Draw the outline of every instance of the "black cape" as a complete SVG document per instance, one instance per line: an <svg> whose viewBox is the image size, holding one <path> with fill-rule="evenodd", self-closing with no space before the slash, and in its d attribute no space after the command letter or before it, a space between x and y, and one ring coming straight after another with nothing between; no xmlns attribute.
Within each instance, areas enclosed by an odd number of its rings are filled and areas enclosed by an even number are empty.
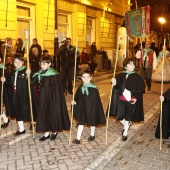
<svg viewBox="0 0 170 170"><path fill-rule="evenodd" d="M164 139L168 139L170 136L170 112L169 114L170 110L170 89L169 89L162 95L164 96L164 100L162 108L162 138ZM155 133L155 137L158 138L160 138L160 118L159 116L158 122Z"/></svg>
<svg viewBox="0 0 170 170"><path fill-rule="evenodd" d="M74 105L74 113L73 115L76 120L78 120L78 121L91 126L96 126L102 124L106 124L105 117L101 101L99 94L98 89L89 87L88 89L89 93L89 95L85 94L87 93L82 94L82 92L81 87L84 85L80 85L77 90L75 96L76 105Z"/></svg>
<svg viewBox="0 0 170 170"><path fill-rule="evenodd" d="M5 106L5 112L6 110L5 114L11 118L12 118L16 117L14 115L14 111L13 102L11 97L12 95L11 91L11 87L9 88L10 87L5 84L7 83L4 83L3 88L3 103ZM6 68L4 71L4 75L6 78L7 80L9 75L9 74ZM2 77L2 74L3 70L4 69L0 68L0 77ZM1 94L2 86L2 82L0 82L0 92Z"/></svg>
<svg viewBox="0 0 170 170"><path fill-rule="evenodd" d="M24 70L18 71L18 72L16 84L16 93L14 93L14 86L15 74L15 70L12 71L7 79L6 84L6 86L8 86L10 93L9 91L12 101L12 106L14 110L13 111L14 115L13 118L16 118L17 121L31 121L30 108L29 99L28 86L28 82L26 73L26 69L22 69Z"/></svg>
<svg viewBox="0 0 170 170"><path fill-rule="evenodd" d="M57 131L57 132L70 129L70 122L66 104L63 87L62 81L59 75L57 74L55 75L42 77L40 86L38 98L32 101L37 101L38 99L37 114L37 120L36 131L39 132L45 132L52 131L53 133ZM39 90L34 88L35 91L34 92L35 94ZM38 80L37 76L33 78L37 80ZM33 97L37 96L37 94ZM36 81L33 82L37 83Z"/></svg>
<svg viewBox="0 0 170 170"><path fill-rule="evenodd" d="M137 102L136 102L132 118L132 122L133 121L137 122L144 121L144 117L143 102L143 93L142 93L145 87L144 81L143 80L137 73L129 74L127 80L126 77L127 73L121 73L116 76L116 81L117 83L115 87L113 87L112 94L110 109L110 111L109 115L112 116L117 117L117 115L119 111L120 101L119 103L121 93L123 90L125 88L131 92L134 93L137 100ZM124 83L126 78L126 81L125 85ZM107 111L108 113L108 108Z"/></svg>

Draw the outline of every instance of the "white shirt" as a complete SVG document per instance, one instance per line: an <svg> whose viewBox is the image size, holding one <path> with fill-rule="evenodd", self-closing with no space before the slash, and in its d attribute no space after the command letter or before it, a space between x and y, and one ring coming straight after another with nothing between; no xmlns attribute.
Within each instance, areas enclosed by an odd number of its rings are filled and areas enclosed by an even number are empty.
<svg viewBox="0 0 170 170"><path fill-rule="evenodd" d="M155 70L157 65L156 53L155 52L153 53L153 70ZM137 51L137 53L136 53L136 58L140 59L141 58L141 50ZM143 57L143 60L145 60L145 56ZM148 60L148 56L146 60ZM143 55L144 55L144 54Z"/></svg>

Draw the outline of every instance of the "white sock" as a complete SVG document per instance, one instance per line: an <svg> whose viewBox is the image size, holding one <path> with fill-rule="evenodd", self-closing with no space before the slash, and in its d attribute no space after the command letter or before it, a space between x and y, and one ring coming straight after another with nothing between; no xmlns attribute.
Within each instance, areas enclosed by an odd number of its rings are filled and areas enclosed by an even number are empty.
<svg viewBox="0 0 170 170"><path fill-rule="evenodd" d="M20 132L23 132L24 130L24 122L22 121L18 121L19 129Z"/></svg>
<svg viewBox="0 0 170 170"><path fill-rule="evenodd" d="M4 123L7 123L8 122L8 118L4 112L2 112L2 117L4 121Z"/></svg>
<svg viewBox="0 0 170 170"><path fill-rule="evenodd" d="M56 135L58 133L56 132L54 133L52 133Z"/></svg>
<svg viewBox="0 0 170 170"><path fill-rule="evenodd" d="M119 121L123 124L124 128L125 126L125 121L126 123L125 119Z"/></svg>
<svg viewBox="0 0 170 170"><path fill-rule="evenodd" d="M91 126L91 131L90 135L92 136L96 136L94 135L95 131L95 126Z"/></svg>
<svg viewBox="0 0 170 170"><path fill-rule="evenodd" d="M49 136L50 133L49 132L45 132L44 136L46 137Z"/></svg>
<svg viewBox="0 0 170 170"><path fill-rule="evenodd" d="M83 132L84 126L85 125L80 125L78 126L77 139L80 140L82 132Z"/></svg>
<svg viewBox="0 0 170 170"><path fill-rule="evenodd" d="M127 136L127 133L130 126L130 121L125 121L125 126L124 130L125 128L123 135L123 136Z"/></svg>

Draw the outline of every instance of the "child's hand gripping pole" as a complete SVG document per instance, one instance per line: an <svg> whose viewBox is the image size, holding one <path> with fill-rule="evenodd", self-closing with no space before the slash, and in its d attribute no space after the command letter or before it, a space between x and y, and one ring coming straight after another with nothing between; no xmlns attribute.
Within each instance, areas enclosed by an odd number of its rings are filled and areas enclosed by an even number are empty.
<svg viewBox="0 0 170 170"><path fill-rule="evenodd" d="M110 107L111 103L112 93L114 87L113 83L112 86L110 94L108 108L106 122L106 132L105 145L107 145L107 138L108 134L107 136L108 129L109 119ZM116 67L117 67L118 55L119 46L120 36L118 36L118 42L116 52L116 58L114 68L113 79L111 80L115 79Z"/></svg>
<svg viewBox="0 0 170 170"><path fill-rule="evenodd" d="M75 90L75 86L76 74L76 70L77 58L78 44L78 36L76 42L75 56L74 71L74 75L73 90L73 96L72 101L74 101ZM73 117L74 103L71 108L71 114L70 129L69 143L69 147L71 143L72 127Z"/></svg>
<svg viewBox="0 0 170 170"><path fill-rule="evenodd" d="M33 138L35 138L35 130L33 117L32 104L32 99L30 85L30 74L27 74L28 80L28 85L29 99L30 106L31 120L32 128ZM27 49L27 69L31 68L30 67L29 62L29 47L28 43L29 41L28 37L29 33L28 30L26 30L24 31L25 35L26 38L24 42L26 42L27 46L26 45Z"/></svg>

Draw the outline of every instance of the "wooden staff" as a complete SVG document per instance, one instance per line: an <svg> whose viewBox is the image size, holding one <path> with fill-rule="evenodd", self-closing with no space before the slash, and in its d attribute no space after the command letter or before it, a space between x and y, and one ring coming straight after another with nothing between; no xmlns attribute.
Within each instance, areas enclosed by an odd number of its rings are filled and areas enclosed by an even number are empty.
<svg viewBox="0 0 170 170"><path fill-rule="evenodd" d="M33 117L32 104L31 90L30 87L30 75L29 74L27 75L28 79L28 85L29 99L30 106L31 120L32 128L33 138L35 138L35 130ZM29 34L28 30L25 30L24 32L26 37L27 47L27 68L29 69L30 68L29 59L29 49L28 40L29 42L28 38L28 34Z"/></svg>
<svg viewBox="0 0 170 170"><path fill-rule="evenodd" d="M73 96L72 101L74 101L75 87L76 74L76 70L77 56L78 42L78 36L76 42L75 59L74 70L74 75L73 90ZM71 143L72 127L73 117L74 103L72 106L71 114L70 129L69 143L69 147Z"/></svg>
<svg viewBox="0 0 170 170"><path fill-rule="evenodd" d="M162 58L163 56L162 61L162 73L161 88L161 97L163 94L163 86L164 72L164 64L165 50L166 39L164 39L163 53ZM163 103L161 100L161 106L160 121L160 150L162 150L162 109Z"/></svg>
<svg viewBox="0 0 170 170"><path fill-rule="evenodd" d="M109 102L107 115L106 124L106 132L105 145L107 145L107 137L108 135L107 136L108 132L107 134L108 130L109 116L110 111L110 107L111 103L112 93L114 86L112 86L110 94ZM116 57L114 69L113 77L115 77L116 69L117 65L118 55L119 46L120 36L118 38L118 42L116 52Z"/></svg>
<svg viewBox="0 0 170 170"><path fill-rule="evenodd" d="M1 108L0 121L0 131L1 129L1 119L3 108L3 87L4 83L2 80L1 94ZM5 61L6 57L7 43L7 39L6 39L4 52L3 59L3 66L2 73L2 77L4 77Z"/></svg>

